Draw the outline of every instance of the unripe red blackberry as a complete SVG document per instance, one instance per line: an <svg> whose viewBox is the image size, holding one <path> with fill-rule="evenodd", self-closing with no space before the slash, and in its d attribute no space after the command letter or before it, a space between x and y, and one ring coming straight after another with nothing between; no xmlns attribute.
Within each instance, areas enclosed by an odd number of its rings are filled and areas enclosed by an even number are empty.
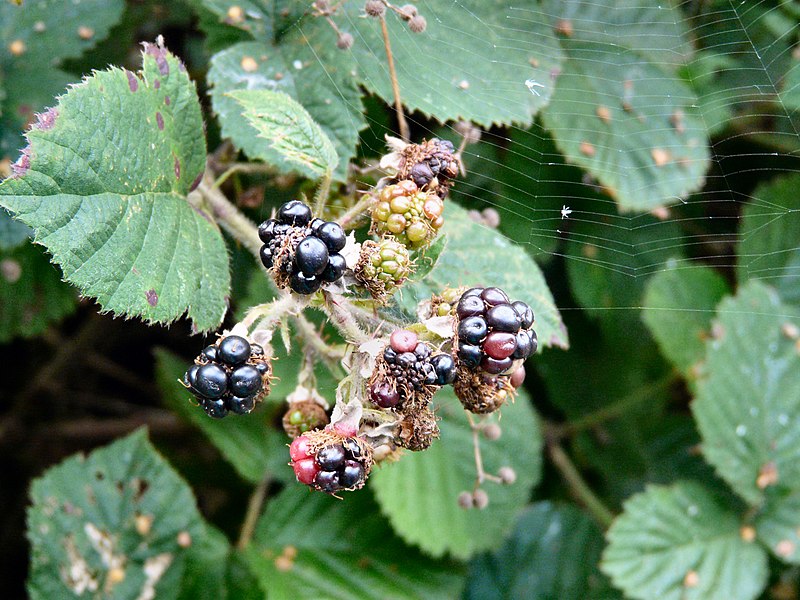
<svg viewBox="0 0 800 600"><path fill-rule="evenodd" d="M332 429L327 429L308 431L295 439L290 446L291 465L298 480L316 490L331 494L359 489L363 486L370 472L373 460L371 449L362 438L345 436Z"/></svg>
<svg viewBox="0 0 800 600"><path fill-rule="evenodd" d="M415 183L409 180L403 180L395 184L384 187L372 212L372 232L382 236L392 235L402 244L412 249L425 248L431 243L444 223L443 215L444 207L442 199L434 193L421 191Z"/></svg>
<svg viewBox="0 0 800 600"><path fill-rule="evenodd" d="M353 270L356 280L366 287L372 297L377 300L383 302L405 281L412 272L412 262L406 247L391 236L386 236L377 242L368 239L362 244L358 262Z"/></svg>

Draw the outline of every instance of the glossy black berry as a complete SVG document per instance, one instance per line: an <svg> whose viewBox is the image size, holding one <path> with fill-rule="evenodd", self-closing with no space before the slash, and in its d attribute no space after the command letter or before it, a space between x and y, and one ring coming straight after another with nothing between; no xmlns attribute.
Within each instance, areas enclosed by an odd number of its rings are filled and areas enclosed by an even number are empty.
<svg viewBox="0 0 800 600"><path fill-rule="evenodd" d="M234 335L229 335L221 340L218 345L218 360L226 364L233 366L240 365L247 361L251 354L251 347L249 342L243 337Z"/></svg>
<svg viewBox="0 0 800 600"><path fill-rule="evenodd" d="M485 372L494 375L502 373L507 370L512 366L513 362L512 358L508 357L504 359L498 360L485 355L480 365Z"/></svg>
<svg viewBox="0 0 800 600"><path fill-rule="evenodd" d="M319 290L321 283L321 279L315 276L307 277L301 272L296 272L291 275L290 280L290 286L293 291L299 294L306 295L312 294Z"/></svg>
<svg viewBox="0 0 800 600"><path fill-rule="evenodd" d="M329 255L327 266L320 276L323 281L330 283L336 281L342 277L346 269L346 263L344 257L340 254L334 253Z"/></svg>
<svg viewBox="0 0 800 600"><path fill-rule="evenodd" d="M232 396L226 400L226 407L233 413L242 415L247 414L253 410L255 406L255 396L242 397Z"/></svg>
<svg viewBox="0 0 800 600"><path fill-rule="evenodd" d="M281 206L278 212L278 217L281 222L288 225L301 226L307 225L311 219L311 210L309 206L297 200L293 200L286 203Z"/></svg>
<svg viewBox="0 0 800 600"><path fill-rule="evenodd" d="M487 312L485 317L487 325L493 330L510 333L515 333L520 330L521 322L518 313L510 304L500 304L490 308Z"/></svg>
<svg viewBox="0 0 800 600"><path fill-rule="evenodd" d="M458 357L468 368L477 368L480 364L483 357L483 354L480 347L475 345L465 344L459 344Z"/></svg>
<svg viewBox="0 0 800 600"><path fill-rule="evenodd" d="M335 222L323 222L315 231L316 236L323 241L331 253L338 252L343 249L346 243L346 236L341 226Z"/></svg>
<svg viewBox="0 0 800 600"><path fill-rule="evenodd" d="M195 387L197 372L200 367L195 364L190 367L186 372L184 376L184 384L191 388Z"/></svg>
<svg viewBox="0 0 800 600"><path fill-rule="evenodd" d="M258 363L256 366L257 371L258 369L259 374L263 375L269 372L269 365L265 363Z"/></svg>
<svg viewBox="0 0 800 600"><path fill-rule="evenodd" d="M274 232L275 236L283 236L291 230L292 226L284 223L277 223L274 227Z"/></svg>
<svg viewBox="0 0 800 600"><path fill-rule="evenodd" d="M351 438L343 440L342 445L348 458L357 460L363 457L364 453L359 443L355 440Z"/></svg>
<svg viewBox="0 0 800 600"><path fill-rule="evenodd" d="M319 450L316 456L316 462L322 471L334 471L339 469L343 464L345 460L345 450L341 444L337 444L333 445L327 446Z"/></svg>
<svg viewBox="0 0 800 600"><path fill-rule="evenodd" d="M456 313L459 319L464 319L471 316L482 315L486 309L483 301L479 295L472 295L470 296L462 296L458 303L456 310Z"/></svg>
<svg viewBox="0 0 800 600"><path fill-rule="evenodd" d="M414 348L414 353L419 359L423 360L428 357L431 353L431 349L427 344L423 343L418 343L415 349Z"/></svg>
<svg viewBox="0 0 800 600"><path fill-rule="evenodd" d="M326 223L326 221L320 218L315 218L309 223L309 227L316 235L316 233L320 226L321 226Z"/></svg>
<svg viewBox="0 0 800 600"><path fill-rule="evenodd" d="M520 301L514 301L512 306L520 317L521 325L523 329L529 329L532 325L534 321L534 313L527 303Z"/></svg>
<svg viewBox="0 0 800 600"><path fill-rule="evenodd" d="M512 356L513 359L527 359L535 350L535 345L533 339L532 332L523 330L517 333L516 338L516 348Z"/></svg>
<svg viewBox="0 0 800 600"><path fill-rule="evenodd" d="M317 237L309 236L302 240L298 245L295 252L295 262L298 268L307 276L316 276L322 274L328 264L329 254L328 249L324 243Z"/></svg>
<svg viewBox="0 0 800 600"><path fill-rule="evenodd" d="M273 254L269 247L265 245L261 247L260 252L260 257L261 261L265 268L271 269L273 265Z"/></svg>
<svg viewBox="0 0 800 600"><path fill-rule="evenodd" d="M200 366L196 374L196 378L194 387L198 393L206 398L213 399L221 398L227 392L228 382L227 374L223 368L215 364L211 363L206 365Z"/></svg>
<svg viewBox="0 0 800 600"><path fill-rule="evenodd" d="M508 296L500 288L494 287L490 287L483 290L480 295L486 304L493 306L500 304L504 304L509 302Z"/></svg>
<svg viewBox="0 0 800 600"><path fill-rule="evenodd" d="M216 362L218 357L217 346L212 345L205 348L201 353L201 355L211 362Z"/></svg>
<svg viewBox="0 0 800 600"><path fill-rule="evenodd" d="M436 385L438 378L436 371L429 365L425 365L430 368L424 370L424 376L423 383L427 385Z"/></svg>
<svg viewBox="0 0 800 600"><path fill-rule="evenodd" d="M404 368L410 368L414 366L418 360L416 356L413 352L404 352L397 355L396 364Z"/></svg>
<svg viewBox="0 0 800 600"><path fill-rule="evenodd" d="M266 244L270 242L274 238L275 234L274 230L275 228L276 222L273 218L263 222L259 226L258 231L259 239Z"/></svg>
<svg viewBox="0 0 800 600"><path fill-rule="evenodd" d="M398 353L390 346L386 346L383 356L385 361L390 364L395 364Z"/></svg>
<svg viewBox="0 0 800 600"><path fill-rule="evenodd" d="M458 336L460 340L469 344L479 344L486 336L488 331L486 322L482 316L472 316L460 321L458 327Z"/></svg>
<svg viewBox="0 0 800 600"><path fill-rule="evenodd" d="M344 488L348 488L353 487L360 483L364 477L365 472L362 464L356 461L347 460L339 475L339 485Z"/></svg>
<svg viewBox="0 0 800 600"><path fill-rule="evenodd" d="M249 365L244 365L237 368L231 373L229 383L229 388L232 395L241 397L245 397L253 395L260 391L262 387L262 383L261 374L256 367Z"/></svg>
<svg viewBox="0 0 800 600"><path fill-rule="evenodd" d="M435 370L436 378L436 385L440 386L452 384L456 377L456 365L454 359L448 354L439 354L430 359Z"/></svg>
<svg viewBox="0 0 800 600"><path fill-rule="evenodd" d="M334 493L340 489L339 475L338 472L321 470L316 475L314 479L314 485L320 490L327 493Z"/></svg>
<svg viewBox="0 0 800 600"><path fill-rule="evenodd" d="M469 289L462 294L462 298L465 297L476 296L480 296L484 290L484 288L479 287L475 287Z"/></svg>
<svg viewBox="0 0 800 600"><path fill-rule="evenodd" d="M225 405L225 401L222 399L206 399L201 404L207 415L216 419L220 419L224 417L228 414L228 410Z"/></svg>

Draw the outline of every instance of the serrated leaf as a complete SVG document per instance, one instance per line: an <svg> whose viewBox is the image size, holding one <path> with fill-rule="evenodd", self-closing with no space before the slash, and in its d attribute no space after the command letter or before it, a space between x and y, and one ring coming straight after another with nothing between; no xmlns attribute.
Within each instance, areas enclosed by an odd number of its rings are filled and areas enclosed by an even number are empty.
<svg viewBox="0 0 800 600"><path fill-rule="evenodd" d="M462 568L456 563L432 559L403 544L391 531L367 491L348 493L342 501L320 493L309 493L305 486L294 484L270 502L258 523L252 543L245 554L263 589L271 599L301 600L321 598L343 600L398 598L453 598L463 585Z"/></svg>
<svg viewBox="0 0 800 600"><path fill-rule="evenodd" d="M754 523L755 529L759 540L771 550L774 555L786 562L794 564L800 564L800 490L793 490L779 489L767 495L767 501L760 511Z"/></svg>
<svg viewBox="0 0 800 600"><path fill-rule="evenodd" d="M800 306L800 199L797 194L800 176L790 175L759 186L752 194L752 200L744 206L740 232L741 240L737 246L737 279L741 282L756 280L775 287L784 302Z"/></svg>
<svg viewBox="0 0 800 600"><path fill-rule="evenodd" d="M567 56L549 105L543 113L543 122L552 133L559 148L568 160L586 169L602 183L606 192L616 199L621 211L645 211L681 200L701 186L710 163L705 128L695 109L696 97L679 79L647 61L635 52L617 44L605 44L566 38L561 40Z"/></svg>
<svg viewBox="0 0 800 600"><path fill-rule="evenodd" d="M28 227L12 218L7 211L0 209L0 250L7 251L15 248L28 241L31 231Z"/></svg>
<svg viewBox="0 0 800 600"><path fill-rule="evenodd" d="M624 504L624 513L616 519L607 534L609 544L603 554L601 568L628 597L645 600L656 598L663 600L749 600L757 597L767 583L767 556L759 545L741 539L737 517L719 505L706 488L696 483L680 482L668 487L650 485L645 492L635 495Z"/></svg>
<svg viewBox="0 0 800 600"><path fill-rule="evenodd" d="M472 285L496 286L501 288L514 300L522 300L528 303L534 311L536 321L534 325L541 345L566 348L568 344L567 332L541 270L529 255L498 232L482 226L471 220L464 209L452 203L447 203L445 210L445 224L443 229L448 239L447 245L432 271L421 281L402 288L402 305L414 314L417 302L427 299L447 286Z"/></svg>
<svg viewBox="0 0 800 600"><path fill-rule="evenodd" d="M780 302L775 292L756 281L740 287L736 296L725 298L718 307L715 337L708 342L705 367L706 377L698 382L698 393L691 407L703 440L703 452L707 460L738 494L753 505L763 501L765 487L776 485L793 489L800 489L800 424L795 417L800 409L800 357L794 340L783 331L786 325L797 327L800 323L800 314Z"/></svg>
<svg viewBox="0 0 800 600"><path fill-rule="evenodd" d="M96 297L104 310L127 316L140 316L151 322L171 322L186 311L199 331L217 327L225 312L230 279L225 246L219 231L206 216L191 207L185 197L205 170L205 146L201 114L195 90L180 61L159 46L147 45L141 78L127 71L114 68L96 73L68 91L27 135L29 145L22 163L21 175L0 183L0 204L35 230L35 241L47 247L67 279L86 295Z"/></svg>
<svg viewBox="0 0 800 600"><path fill-rule="evenodd" d="M77 295L74 289L63 283L59 272L48 260L40 249L27 242L11 250L0 250L0 343L5 343L17 336L30 337L40 334L51 324L74 312L77 306ZM0 224L6 218L0 208Z"/></svg>
<svg viewBox="0 0 800 600"><path fill-rule="evenodd" d="M32 505L27 512L28 536L32 546L31 571L27 587L32 598L51 599L78 596L86 591L120 599L137 599L150 588L150 597L177 598L188 553L186 544L202 544L206 531L189 487L150 444L142 429L87 456L71 457L35 480L31 489Z"/></svg>
<svg viewBox="0 0 800 600"><path fill-rule="evenodd" d="M409 280L411 282L420 281L427 277L437 264L440 256L445 249L447 244L447 234L445 233L437 236L431 245L423 251L417 252L413 257L415 260L415 268Z"/></svg>
<svg viewBox="0 0 800 600"><path fill-rule="evenodd" d="M542 438L538 421L531 407L528 395L521 391L514 403L501 408L503 435L494 442L483 441L481 446L485 470L495 473L502 466L511 466L517 473L516 483L508 486L486 483L483 488L489 495L489 505L486 509L466 511L458 507L457 498L462 491L473 489L476 476L471 430L463 409L450 389L439 391L435 398L441 436L424 452L406 453L400 461L387 465L371 475L370 484L383 511L391 522L394 529L406 542L417 545L430 555L438 557L446 554L464 560L479 551L496 546L512 527L519 512L528 500L532 488L540 479Z"/></svg>
<svg viewBox="0 0 800 600"><path fill-rule="evenodd" d="M569 505L555 505L549 502L540 502L527 508L517 522L513 533L496 552L476 557L470 564L469 575L464 596L465 600L501 600L509 598L525 598L529 600L588 600L602 594L604 598L612 597L606 580L599 572L597 566L604 543L601 531L584 513Z"/></svg>
<svg viewBox="0 0 800 600"><path fill-rule="evenodd" d="M697 373L692 370L705 355L705 340L710 334L711 323L716 306L728 291L727 282L714 270L705 266L679 268L677 263L668 263L665 270L655 274L648 282L644 294L644 308L642 318L656 340L662 352L681 372L688 379L696 379Z"/></svg>
<svg viewBox="0 0 800 600"><path fill-rule="evenodd" d="M258 138L258 133L243 115L240 104L226 94L239 89L283 91L303 105L334 145L340 161L334 175L342 181L347 177L347 165L354 156L360 130L366 126L360 91L349 72L348 61L345 55L336 57L337 62L323 66L308 48L275 46L260 42L242 42L216 54L211 60L208 81L212 85L211 96L214 110L219 116L223 135L229 138L250 157L257 157L285 172L295 169L280 154Z"/></svg>
<svg viewBox="0 0 800 600"><path fill-rule="evenodd" d="M286 93L267 90L237 90L226 94L239 103L244 110L243 115L257 132L259 138L266 141L270 148L275 151L309 177L317 178L328 172L333 172L338 163L338 156L330 140L303 106ZM253 146L256 150L255 157L262 158L262 150L257 146Z"/></svg>

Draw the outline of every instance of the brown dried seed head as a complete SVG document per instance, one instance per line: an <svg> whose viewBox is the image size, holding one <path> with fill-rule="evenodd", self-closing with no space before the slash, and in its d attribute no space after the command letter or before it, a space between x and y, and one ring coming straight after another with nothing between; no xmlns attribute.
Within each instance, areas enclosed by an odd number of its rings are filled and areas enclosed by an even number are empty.
<svg viewBox="0 0 800 600"><path fill-rule="evenodd" d="M412 32L416 33L420 33L424 32L427 26L427 21L422 15L418 15L409 20L409 27Z"/></svg>
<svg viewBox="0 0 800 600"><path fill-rule="evenodd" d="M354 40L352 34L345 32L341 34L337 40L337 46L339 49L346 50L352 47Z"/></svg>
<svg viewBox="0 0 800 600"><path fill-rule="evenodd" d="M474 506L480 510L484 509L488 506L489 502L489 498L487 493L482 489L478 489L473 492L472 497Z"/></svg>
<svg viewBox="0 0 800 600"><path fill-rule="evenodd" d="M415 5L411 4L406 4L400 8L400 15L402 19L407 21L418 15L418 11Z"/></svg>
<svg viewBox="0 0 800 600"><path fill-rule="evenodd" d="M364 9L366 14L373 17L379 17L384 15L386 8L384 4L381 0L367 0Z"/></svg>

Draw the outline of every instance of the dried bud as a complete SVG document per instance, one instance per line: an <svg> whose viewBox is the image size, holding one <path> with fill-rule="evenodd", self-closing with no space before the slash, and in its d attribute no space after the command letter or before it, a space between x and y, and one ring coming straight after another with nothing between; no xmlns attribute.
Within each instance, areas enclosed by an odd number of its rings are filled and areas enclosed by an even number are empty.
<svg viewBox="0 0 800 600"><path fill-rule="evenodd" d="M513 468L508 466L504 466L499 469L498 474L503 484L510 485L514 483L517 479L517 475Z"/></svg>
<svg viewBox="0 0 800 600"><path fill-rule="evenodd" d="M467 491L464 491L459 494L458 499L458 505L463 509L468 510L473 508L473 497L471 493Z"/></svg>
<svg viewBox="0 0 800 600"><path fill-rule="evenodd" d="M502 434L502 430L500 426L496 423L488 423L483 429L483 435L487 440L494 441L500 438Z"/></svg>
<svg viewBox="0 0 800 600"><path fill-rule="evenodd" d="M418 15L418 11L415 5L411 4L406 4L400 8L400 15L403 20L409 21L414 17Z"/></svg>
<svg viewBox="0 0 800 600"><path fill-rule="evenodd" d="M349 33L346 32L339 35L337 42L337 46L339 49L346 50L352 47L354 40L353 36Z"/></svg>
<svg viewBox="0 0 800 600"><path fill-rule="evenodd" d="M474 144L481 140L481 129L469 121L461 120L456 123L454 127L457 132L464 138L467 144Z"/></svg>
<svg viewBox="0 0 800 600"><path fill-rule="evenodd" d="M427 22L425 18L421 15L417 15L410 19L409 23L409 27L412 32L416 33L420 33L424 32L427 26Z"/></svg>
<svg viewBox="0 0 800 600"><path fill-rule="evenodd" d="M481 510L486 508L489 503L489 499L488 495L483 489L478 489L473 492L472 497L473 503L475 507Z"/></svg>
<svg viewBox="0 0 800 600"><path fill-rule="evenodd" d="M366 14L373 17L380 17L384 15L386 8L384 4L381 0L367 0L364 9Z"/></svg>

